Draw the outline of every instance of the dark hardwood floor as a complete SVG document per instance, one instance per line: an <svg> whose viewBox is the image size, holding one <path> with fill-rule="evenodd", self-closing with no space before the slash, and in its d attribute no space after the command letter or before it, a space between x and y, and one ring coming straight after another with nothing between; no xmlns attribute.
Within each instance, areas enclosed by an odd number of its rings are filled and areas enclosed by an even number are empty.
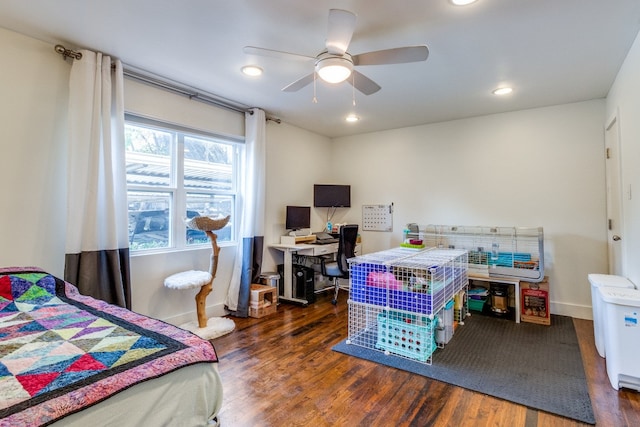
<svg viewBox="0 0 640 427"><path fill-rule="evenodd" d="M277 313L260 319L235 317L236 331L212 341L220 359L219 368L224 386L224 402L219 417L222 427L267 426L456 426L531 427L580 426L584 424L412 374L332 351L331 347L347 336L348 308L346 294L342 293L337 306L332 305L330 295L320 294L316 303L303 307L284 303L279 305ZM640 426L640 393L632 391L616 391L609 385L604 360L598 356L593 343L593 325L590 320L573 319L579 340L593 406L598 426Z"/></svg>

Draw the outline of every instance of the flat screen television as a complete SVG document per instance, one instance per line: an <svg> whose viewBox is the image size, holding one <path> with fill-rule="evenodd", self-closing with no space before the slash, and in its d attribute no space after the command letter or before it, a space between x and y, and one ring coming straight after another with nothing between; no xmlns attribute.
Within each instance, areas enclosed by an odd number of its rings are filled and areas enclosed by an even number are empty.
<svg viewBox="0 0 640 427"><path fill-rule="evenodd" d="M298 230L307 228L311 228L310 219L310 206L286 206L286 210L285 227L288 230Z"/></svg>
<svg viewBox="0 0 640 427"><path fill-rule="evenodd" d="M350 185L340 185L318 184L314 184L314 207L351 207L350 189Z"/></svg>

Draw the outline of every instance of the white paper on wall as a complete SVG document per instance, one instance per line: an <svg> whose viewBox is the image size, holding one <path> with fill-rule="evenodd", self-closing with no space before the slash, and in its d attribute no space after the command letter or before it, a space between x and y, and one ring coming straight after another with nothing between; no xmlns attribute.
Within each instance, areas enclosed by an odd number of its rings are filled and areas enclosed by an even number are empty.
<svg viewBox="0 0 640 427"><path fill-rule="evenodd" d="M393 231L393 203L388 205L381 204L375 205L363 205L363 212L362 227L363 231Z"/></svg>

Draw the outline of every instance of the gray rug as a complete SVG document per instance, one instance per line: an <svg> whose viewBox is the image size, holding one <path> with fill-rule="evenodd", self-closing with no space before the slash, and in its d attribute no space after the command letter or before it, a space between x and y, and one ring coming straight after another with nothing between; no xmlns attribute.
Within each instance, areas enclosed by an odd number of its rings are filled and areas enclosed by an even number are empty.
<svg viewBox="0 0 640 427"><path fill-rule="evenodd" d="M432 366L359 346L346 344L344 340L335 346L333 350L417 374L533 408L590 424L596 424L590 399L577 338L571 317L552 316L552 326L545 326L511 321L476 314L467 318L464 325L457 328L451 341L443 348L435 350L432 357Z"/></svg>

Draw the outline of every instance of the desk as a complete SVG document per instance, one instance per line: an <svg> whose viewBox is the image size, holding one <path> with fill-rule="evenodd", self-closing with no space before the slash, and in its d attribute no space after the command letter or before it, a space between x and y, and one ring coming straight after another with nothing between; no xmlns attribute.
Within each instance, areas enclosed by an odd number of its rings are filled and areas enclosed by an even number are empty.
<svg viewBox="0 0 640 427"><path fill-rule="evenodd" d="M510 278L495 277L477 276L470 274L468 274L469 281L479 281L501 283L506 284L510 284L514 285L515 309L515 322L520 324L520 314L521 310L520 305L520 279L515 278L509 279Z"/></svg>
<svg viewBox="0 0 640 427"><path fill-rule="evenodd" d="M293 270L292 266L293 254L308 256L319 256L333 254L338 252L338 243L334 243L321 245L317 244L272 244L270 247L283 252L284 260L284 265L283 290L284 295L279 297L280 300L299 303L306 305L309 301L293 297L293 285L292 278Z"/></svg>

